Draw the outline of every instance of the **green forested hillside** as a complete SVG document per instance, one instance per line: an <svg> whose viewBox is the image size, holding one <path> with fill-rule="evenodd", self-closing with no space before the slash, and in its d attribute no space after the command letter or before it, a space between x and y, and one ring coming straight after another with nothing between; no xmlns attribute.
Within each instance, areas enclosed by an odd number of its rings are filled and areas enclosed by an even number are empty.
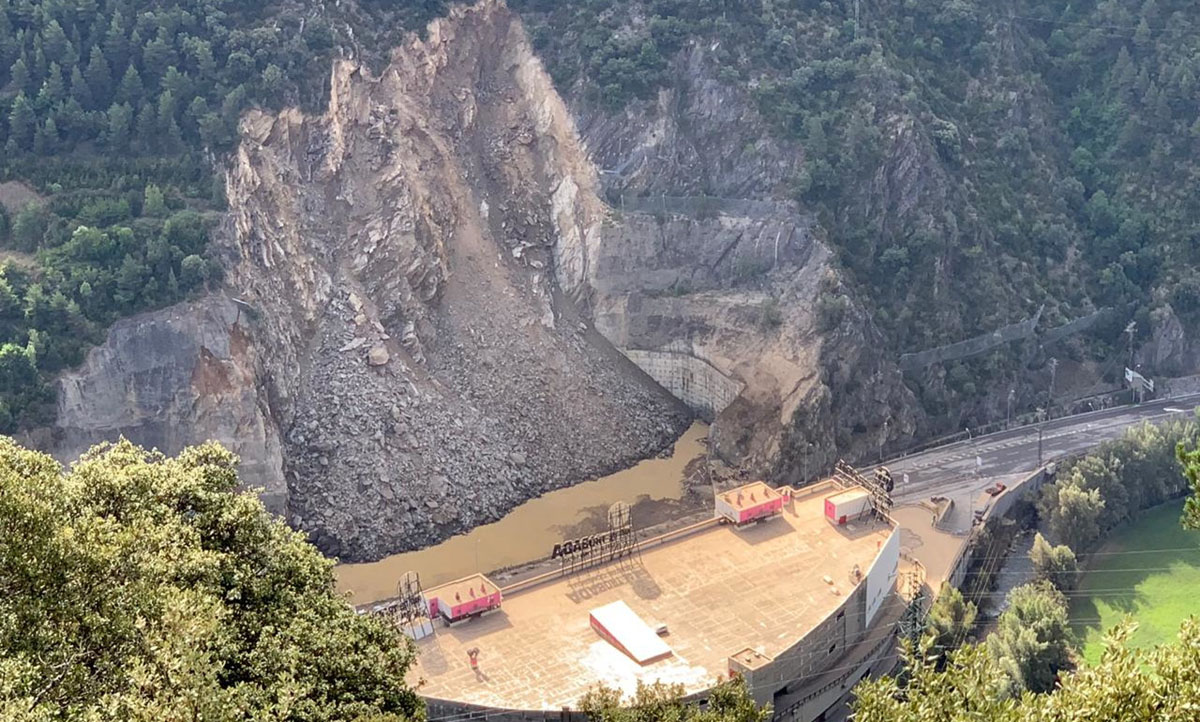
<svg viewBox="0 0 1200 722"><path fill-rule="evenodd" d="M1015 0L999 3L980 0L780 0L745 3L728 0L587 0L569 3L515 0L559 83L613 108L635 103L676 82L678 51L701 39L718 78L744 91L767 119L774 135L796 141L805 155L804 169L780 191L819 213L831 243L897 351L916 350L983 333L1031 315L1045 303L1044 326L1054 326L1102 307L1135 308L1141 332L1149 332L1151 311L1169 306L1190 326L1200 308L1200 277L1196 276L1198 207L1190 196L1200 165L1200 34L1193 4L1182 0ZM1013 362L1003 353L948 369L950 384L984 383ZM1105 357L1130 316L1125 314L1073 349L1076 354Z"/></svg>
<svg viewBox="0 0 1200 722"><path fill-rule="evenodd" d="M1195 271L1200 213L1191 199L1200 147L1200 36L1190 4L1183 0L1105 1L832 0L510 0L521 13L561 90L616 111L679 82L679 57L699 40L716 77L758 107L772 134L794 142L805 163L776 193L815 211L845 270L898 353L958 340L1028 317L1044 304L1043 326L1054 326L1107 306L1123 310L1063 351L1081 359L1113 357L1131 315L1143 335L1170 309L1190 328L1200 322L1200 276ZM0 247L30 253L34 264L5 270L0 297L0 395L0 429L35 419L47 396L22 380L73 364L114 318L181 299L220 272L205 250L207 227L224 202L214 169L232 141L237 117L249 104L320 103L333 56L382 57L402 32L445 10L441 0L256 3L245 0L0 0L0 180L21 178L47 198L39 207L0 215ZM1018 355L1006 350L937 370L935 406L969 398L1017 371Z"/></svg>
<svg viewBox="0 0 1200 722"><path fill-rule="evenodd" d="M0 248L27 254L25 264L9 264L0 271L0 432L44 420L52 397L44 382L56 371L81 361L84 352L116 318L179 301L220 273L220 267L204 253L214 213L223 207L222 184L215 171L222 155L231 146L240 113L250 105L318 104L324 100L330 61L336 52L382 55L404 28L417 26L444 9L441 0L415 0L398 4L375 2L338 9L319 3L264 3L247 0L0 0L0 181L16 179L36 187L45 201L0 211Z"/></svg>

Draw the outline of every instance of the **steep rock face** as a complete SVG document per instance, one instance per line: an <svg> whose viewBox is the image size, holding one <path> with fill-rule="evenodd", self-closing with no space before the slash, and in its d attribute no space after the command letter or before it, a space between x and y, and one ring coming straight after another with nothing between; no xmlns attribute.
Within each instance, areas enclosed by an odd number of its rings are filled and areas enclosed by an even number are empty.
<svg viewBox="0 0 1200 722"><path fill-rule="evenodd" d="M260 358L248 335L247 323L231 300L215 296L117 322L104 345L92 350L82 366L59 379L57 419L50 445L61 460L71 462L95 443L124 436L141 445L171 454L188 445L216 439L241 457L240 479L249 487L263 488L262 497L268 508L283 513L288 495L282 481L282 445L261 380Z"/></svg>
<svg viewBox="0 0 1200 722"><path fill-rule="evenodd" d="M882 448L901 446L917 432L924 420L891 359L881 356L882 338L839 281L817 222L792 203L779 201L803 160L801 150L773 139L747 96L717 79L702 47L695 46L675 60L674 87L661 91L655 100L615 114L573 97L581 132L602 171L607 199L617 212L616 220L603 226L601 242L586 248L592 273L584 292L599 329L619 347L652 350L683 343L725 373L745 384L742 394L717 417L712 432L717 451L728 460L779 479L813 478L840 456L861 460L874 459Z"/></svg>
<svg viewBox="0 0 1200 722"><path fill-rule="evenodd" d="M379 78L348 61L335 65L329 111L322 116L253 113L243 121L243 140L227 179L235 230L228 281L255 309L254 341L263 354L284 441L291 523L312 533L325 551L358 560L422 544L495 518L524 498L630 463L657 450L681 431L687 413L587 326L558 288L577 289L592 276L591 253L607 214L569 116L530 49L522 28L501 4L487 1L430 24L428 39L401 46Z"/></svg>

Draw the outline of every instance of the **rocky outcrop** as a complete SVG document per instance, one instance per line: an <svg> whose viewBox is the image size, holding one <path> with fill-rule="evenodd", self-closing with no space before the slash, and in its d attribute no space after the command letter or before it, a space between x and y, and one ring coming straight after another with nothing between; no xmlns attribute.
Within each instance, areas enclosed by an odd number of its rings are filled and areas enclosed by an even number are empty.
<svg viewBox="0 0 1200 722"><path fill-rule="evenodd" d="M803 165L803 151L772 138L750 99L741 90L721 82L700 43L675 59L673 87L661 91L653 102L634 104L617 115L575 97L581 132L602 169L607 199L619 213L601 229L601 241L586 248L590 278L577 295L587 299L598 329L620 347L655 351L683 344L744 386L741 396L718 414L711 432L716 450L729 462L775 479L793 481L818 475L840 456L870 462L884 449L902 447L920 428L922 417L892 360L882 355L883 339L839 279L817 221L785 198L789 181Z"/></svg>
<svg viewBox="0 0 1200 722"><path fill-rule="evenodd" d="M394 52L390 65L377 76L347 60L335 64L329 111L323 115L251 113L243 122L243 141L227 178L235 231L230 247L229 282L256 311L252 337L263 356L284 441L290 520L331 553L354 561L424 544L493 519L528 497L632 463L669 443L686 424L687 412L596 334L559 289L576 290L593 274L589 252L608 216L570 118L531 51L520 25L501 4L489 1L455 11Z"/></svg>
<svg viewBox="0 0 1200 722"><path fill-rule="evenodd" d="M216 439L241 458L240 477L249 488L261 488L263 500L270 509L281 513L286 509L287 492L283 482L282 446L262 379L261 358L250 339L247 320L230 299L216 296L121 321L111 327L105 344L92 350L83 365L59 378L57 420L48 444L61 460L68 463L99 441L113 441L123 436L140 445L172 454L189 445Z"/></svg>

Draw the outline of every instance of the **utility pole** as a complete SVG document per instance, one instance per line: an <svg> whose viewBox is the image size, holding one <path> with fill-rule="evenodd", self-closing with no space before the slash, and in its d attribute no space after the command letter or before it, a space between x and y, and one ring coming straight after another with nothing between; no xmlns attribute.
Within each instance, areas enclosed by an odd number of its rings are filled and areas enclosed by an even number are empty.
<svg viewBox="0 0 1200 722"><path fill-rule="evenodd" d="M1049 359L1050 379L1049 391L1048 392L1049 396L1047 404L1047 410L1051 409L1053 405L1053 399L1056 376L1056 372L1058 364L1057 359L1053 357Z"/></svg>
<svg viewBox="0 0 1200 722"><path fill-rule="evenodd" d="M1127 365L1128 368L1133 369L1134 367L1134 341L1136 330L1136 321L1131 321L1124 331L1128 336L1129 361Z"/></svg>
<svg viewBox="0 0 1200 722"><path fill-rule="evenodd" d="M855 0L854 7L854 40L857 40L857 36L859 25L859 16L860 0Z"/></svg>
<svg viewBox="0 0 1200 722"><path fill-rule="evenodd" d="M890 417L884 420L882 430L883 432L880 440L879 449L879 459L881 463L883 460L883 451L887 438L888 425Z"/></svg>
<svg viewBox="0 0 1200 722"><path fill-rule="evenodd" d="M1011 423L1012 404L1015 398L1015 389L1011 388L1010 389L1007 399L1007 411L1005 428L1008 429Z"/></svg>
<svg viewBox="0 0 1200 722"><path fill-rule="evenodd" d="M1041 424L1039 424L1038 429L1038 466L1041 467L1043 463L1043 428Z"/></svg>

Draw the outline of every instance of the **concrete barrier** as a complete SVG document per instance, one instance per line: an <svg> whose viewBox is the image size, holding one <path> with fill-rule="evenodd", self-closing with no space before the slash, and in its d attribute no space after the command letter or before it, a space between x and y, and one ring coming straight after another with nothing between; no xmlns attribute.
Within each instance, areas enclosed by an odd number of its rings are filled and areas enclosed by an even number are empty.
<svg viewBox="0 0 1200 722"><path fill-rule="evenodd" d="M742 382L724 373L698 352L690 344L677 342L658 349L621 349L625 355L659 384L700 416L710 422L738 396L744 387Z"/></svg>

